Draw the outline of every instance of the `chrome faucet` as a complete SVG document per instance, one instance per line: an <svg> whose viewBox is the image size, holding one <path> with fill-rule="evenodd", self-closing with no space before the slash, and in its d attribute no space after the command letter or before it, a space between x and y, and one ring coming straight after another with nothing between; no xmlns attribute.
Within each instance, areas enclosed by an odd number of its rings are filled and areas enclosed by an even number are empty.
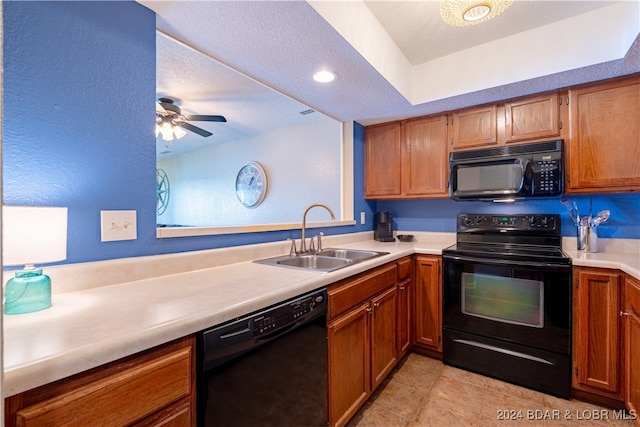
<svg viewBox="0 0 640 427"><path fill-rule="evenodd" d="M307 214L312 208L317 207L322 207L326 209L330 214L332 220L335 220L335 216L332 210L327 206L323 204L312 204L304 211L302 223L301 234L301 242L299 254L303 254L307 253L306 242L306 236L305 238L306 230L306 218Z"/></svg>

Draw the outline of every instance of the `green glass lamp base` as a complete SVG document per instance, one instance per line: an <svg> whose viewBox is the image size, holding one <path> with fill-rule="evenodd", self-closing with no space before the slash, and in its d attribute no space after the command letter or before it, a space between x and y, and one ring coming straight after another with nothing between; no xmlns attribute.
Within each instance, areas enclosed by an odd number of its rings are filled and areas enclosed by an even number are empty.
<svg viewBox="0 0 640 427"><path fill-rule="evenodd" d="M4 313L8 315L21 314L43 310L51 306L51 279L46 275L42 274L42 269L37 268L18 271L15 273L15 277L9 280L6 285L5 294Z"/></svg>

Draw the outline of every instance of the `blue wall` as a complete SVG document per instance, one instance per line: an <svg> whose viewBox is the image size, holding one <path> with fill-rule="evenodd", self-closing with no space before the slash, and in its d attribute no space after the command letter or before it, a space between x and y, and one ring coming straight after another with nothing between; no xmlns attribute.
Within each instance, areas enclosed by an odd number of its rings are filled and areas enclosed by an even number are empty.
<svg viewBox="0 0 640 427"><path fill-rule="evenodd" d="M3 202L10 205L65 206L69 207L68 257L64 263L71 263L259 243L299 237L300 230L169 239L155 239L155 139L153 133L155 118L155 14L136 2L117 2L3 2L4 50ZM398 230L454 231L454 214L461 212L505 212L506 207L474 202L457 203L447 200L377 202L364 200L364 128L356 124L354 131L354 209L357 219L363 210L369 220L366 225L325 228L325 235L371 230L371 218L376 209L394 213ZM599 228L602 237L640 238L640 200L637 195L593 196L594 211L606 208L612 210L612 220ZM138 240L100 243L100 210L121 210L138 211ZM560 202L556 201L518 203L508 208L508 212L557 212L563 215L564 235L573 235L574 231ZM590 197L575 197L582 212L586 212Z"/></svg>
<svg viewBox="0 0 640 427"><path fill-rule="evenodd" d="M455 218L458 213L555 213L561 215L562 236L576 236L576 229L566 210L559 200L531 201L518 202L510 204L498 204L487 202L459 202L438 199L440 200L425 200L379 201L376 208L381 211L388 211L394 215L394 222L397 229L409 231L432 231L455 232ZM591 204L594 215L601 210L607 209L611 211L611 216L608 222L602 224L597 228L599 237L610 238L627 238L640 239L640 195L636 194L619 194L584 196L566 196L576 201L580 215L587 215Z"/></svg>
<svg viewBox="0 0 640 427"><path fill-rule="evenodd" d="M175 252L284 240L288 237L299 237L299 230L274 232L168 239L156 239L155 190L155 138L153 132L155 121L155 13L132 1L110 2L16 2L3 2L4 49L3 202L8 205L65 206L69 208L67 263ZM134 241L100 242L100 210L137 210L138 239ZM356 212L365 211L370 219L373 211L363 199L361 147L356 149ZM365 226L325 228L325 235L361 231Z"/></svg>

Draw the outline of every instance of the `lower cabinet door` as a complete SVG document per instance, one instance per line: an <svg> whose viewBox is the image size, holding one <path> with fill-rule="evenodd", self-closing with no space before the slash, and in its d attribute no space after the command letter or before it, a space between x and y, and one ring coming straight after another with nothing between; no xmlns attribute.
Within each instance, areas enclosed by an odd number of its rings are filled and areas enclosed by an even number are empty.
<svg viewBox="0 0 640 427"><path fill-rule="evenodd" d="M412 344L413 317L412 312L413 301L412 294L412 281L410 278L398 284L398 294L397 331L397 337L398 359L401 359L408 351Z"/></svg>
<svg viewBox="0 0 640 427"><path fill-rule="evenodd" d="M370 303L367 302L330 322L328 326L328 382L329 396L328 405L330 426L344 426L371 395L370 362Z"/></svg>
<svg viewBox="0 0 640 427"><path fill-rule="evenodd" d="M416 344L429 350L442 351L442 339L441 278L441 258L430 256L417 256L415 264L415 340Z"/></svg>
<svg viewBox="0 0 640 427"><path fill-rule="evenodd" d="M620 378L622 365L620 333L621 329L620 314L621 307L620 298L620 275L617 270L613 270L579 267L574 267L573 318L573 357L574 371L572 387L618 400L622 400L622 390Z"/></svg>
<svg viewBox="0 0 640 427"><path fill-rule="evenodd" d="M628 410L635 411L632 415L636 417L640 417L640 332L640 318L630 313L625 320L625 333L626 343L625 348L626 363L625 370L626 376L625 380L626 390L626 405ZM640 420L636 419L636 424L640 426Z"/></svg>
<svg viewBox="0 0 640 427"><path fill-rule="evenodd" d="M397 286L393 286L375 298L371 302L371 363L372 372L371 377L372 383L371 390L375 390L382 382L395 366L397 362L396 328L397 322L396 314L397 294Z"/></svg>
<svg viewBox="0 0 640 427"><path fill-rule="evenodd" d="M640 280L627 276L625 280L624 326L624 350L625 370L624 368L625 400L626 406L629 411L636 411L630 414L635 420L636 425L640 426L640 320Z"/></svg>

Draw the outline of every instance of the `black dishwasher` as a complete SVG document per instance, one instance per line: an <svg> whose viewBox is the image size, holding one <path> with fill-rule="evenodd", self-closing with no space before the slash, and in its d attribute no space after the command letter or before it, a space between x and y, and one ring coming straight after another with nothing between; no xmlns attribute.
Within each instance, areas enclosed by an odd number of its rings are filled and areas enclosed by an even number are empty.
<svg viewBox="0 0 640 427"><path fill-rule="evenodd" d="M327 337L326 324L327 296L326 289L320 289L201 332L198 338L198 374L197 378L198 396L198 425L202 427L253 426L326 426L328 422L327 401Z"/></svg>

